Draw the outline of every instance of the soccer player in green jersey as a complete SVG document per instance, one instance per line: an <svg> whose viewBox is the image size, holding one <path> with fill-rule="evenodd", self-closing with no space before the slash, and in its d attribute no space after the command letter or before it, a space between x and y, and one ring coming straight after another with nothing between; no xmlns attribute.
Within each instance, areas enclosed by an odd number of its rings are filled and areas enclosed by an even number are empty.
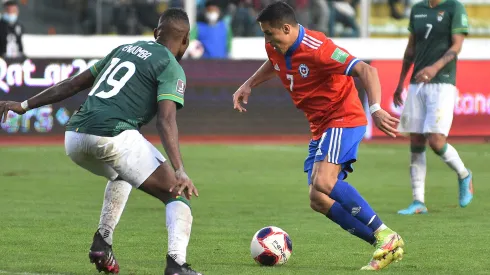
<svg viewBox="0 0 490 275"><path fill-rule="evenodd" d="M84 72L61 82L22 103L16 102L0 102L0 113L5 121L9 109L21 115L30 109L61 101L91 87L88 97L77 113L72 116L66 127L65 140L66 153L76 164L93 173L108 179L99 226L94 236L88 257L99 271L118 274L119 267L112 250L112 236L133 187L141 190L162 201L166 206L166 224L168 232L168 250L165 274L194 275L200 274L191 269L186 262L186 254L193 219L189 202L192 195L198 196L197 190L185 172L179 147L176 117L176 110L184 106L184 95L186 84L185 74L178 62L182 57L189 44L189 22L187 14L182 9L169 9L162 14L154 34L156 41L139 41L117 47L111 53ZM139 133L140 127L148 123L157 115L157 128L173 169L160 152Z"/></svg>
<svg viewBox="0 0 490 275"><path fill-rule="evenodd" d="M447 143L447 138L452 122L458 91L455 85L457 56L461 50L464 39L468 32L468 18L463 4L456 0L423 0L412 7L409 24L410 35L397 88L394 94L394 103L396 107L404 104L401 96L405 79L413 62L414 68L399 125L399 132L410 134L411 158L410 170L413 195L413 202L408 208L398 211L399 214L408 215L428 212L424 201L426 166L425 146L428 143L432 150L453 170L457 173L459 185L459 203L461 207L466 207L473 199L472 174L465 166L454 147Z"/></svg>

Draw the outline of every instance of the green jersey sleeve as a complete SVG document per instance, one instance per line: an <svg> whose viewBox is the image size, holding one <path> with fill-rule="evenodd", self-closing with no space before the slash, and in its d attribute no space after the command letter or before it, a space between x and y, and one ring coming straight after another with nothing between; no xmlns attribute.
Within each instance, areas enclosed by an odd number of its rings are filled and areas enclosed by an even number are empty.
<svg viewBox="0 0 490 275"><path fill-rule="evenodd" d="M115 53L120 47L120 46L111 51L111 52L102 59L97 62L92 66L89 68L92 75L96 78L98 75L103 69L107 63L109 63Z"/></svg>
<svg viewBox="0 0 490 275"><path fill-rule="evenodd" d="M181 66L175 61L170 61L169 65L166 68L157 78L158 85L157 96L157 102L163 100L169 100L173 101L177 103L178 110L184 106L184 94L186 87L186 77L184 72Z"/></svg>
<svg viewBox="0 0 490 275"><path fill-rule="evenodd" d="M468 34L469 30L468 17L465 8L462 3L458 2L456 2L455 9L453 15L451 19L451 26L452 34Z"/></svg>

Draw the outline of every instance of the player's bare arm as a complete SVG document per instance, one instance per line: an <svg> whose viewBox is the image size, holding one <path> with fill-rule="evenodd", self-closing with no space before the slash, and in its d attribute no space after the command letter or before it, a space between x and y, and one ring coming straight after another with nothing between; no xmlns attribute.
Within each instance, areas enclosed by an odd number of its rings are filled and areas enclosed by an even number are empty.
<svg viewBox="0 0 490 275"><path fill-rule="evenodd" d="M252 88L256 87L262 83L272 79L275 75L274 69L272 64L268 59L233 95L234 108L240 112L244 112L248 111L240 104L243 102L243 104L247 104L249 95L250 96Z"/></svg>
<svg viewBox="0 0 490 275"><path fill-rule="evenodd" d="M94 83L95 79L90 70L87 70L78 75L64 80L23 102L16 102L12 101L0 102L0 114L3 114L3 122L6 122L8 111L10 110L18 114L23 114L28 110L37 108L46 105L56 103L73 96L79 92L91 87Z"/></svg>
<svg viewBox="0 0 490 275"><path fill-rule="evenodd" d="M409 71L414 61L415 55L415 39L413 34L410 34L406 49L404 55L403 59L402 68L399 79L397 87L394 94L393 99L395 106L399 106L403 105L403 100L401 96L403 89L403 85Z"/></svg>
<svg viewBox="0 0 490 275"><path fill-rule="evenodd" d="M456 59L462 48L463 41L465 36L462 34L452 34L452 45L440 59L430 66L426 67L416 74L416 83L424 82L426 83L436 76L439 71L443 68L450 62Z"/></svg>
<svg viewBox="0 0 490 275"><path fill-rule="evenodd" d="M157 122L156 126L160 136L161 141L171 163L176 172L176 176L178 180L178 186L174 187L179 189L177 193L180 195L186 189L186 196L189 200L194 193L198 197L198 191L190 179L185 172L179 145L178 128L176 119L177 107L175 102L170 100L161 100L158 104ZM173 188L169 191L172 192Z"/></svg>
<svg viewBox="0 0 490 275"><path fill-rule="evenodd" d="M364 62L360 61L354 67L352 72L352 76L359 77L366 91L370 108L370 111L373 117L373 119L377 127L387 135L395 138L397 133L396 124L400 121L393 117L385 111L380 107L381 97L381 87L377 71L377 69L369 65Z"/></svg>

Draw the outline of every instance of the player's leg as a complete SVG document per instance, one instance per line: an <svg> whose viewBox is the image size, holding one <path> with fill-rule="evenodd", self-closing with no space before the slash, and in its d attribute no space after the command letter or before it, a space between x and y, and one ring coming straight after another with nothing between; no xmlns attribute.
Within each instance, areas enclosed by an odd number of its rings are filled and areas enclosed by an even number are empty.
<svg viewBox="0 0 490 275"><path fill-rule="evenodd" d="M120 219L132 188L130 184L118 176L117 172L108 165L95 157L94 152L99 149L95 146L100 138L96 136L72 132L67 132L65 144L67 155L78 165L96 175L102 176L109 179L104 194L104 200L101 213L98 230L99 233L107 244L112 245L112 237L116 226Z"/></svg>
<svg viewBox="0 0 490 275"><path fill-rule="evenodd" d="M402 239L398 234L387 227L367 202L358 192L355 188L343 180L338 178L340 173L344 173L344 180L346 176L346 171L351 172L353 168L349 165L357 159L357 152L359 144L365 132L365 127L357 127L353 128L332 128L327 130L322 137L319 146L319 152L316 154L312 177L313 186L316 190L329 196L337 202L349 213L365 225L373 230L376 238L376 245L377 249L373 255L374 259L378 260L382 258L398 247L403 247L404 243Z"/></svg>
<svg viewBox="0 0 490 275"><path fill-rule="evenodd" d="M193 217L191 212L190 203L186 198L168 192L175 185L177 180L174 171L170 166L161 153L152 145L137 131L125 131L114 139L113 146L107 147L115 151L118 156L117 158L108 157L107 161L121 177L128 181L132 186L139 189L163 202L166 206L166 222L168 233L168 243L167 266L164 274L199 274L191 269L186 262L186 254L190 236ZM110 153L106 153L105 156L110 156Z"/></svg>
<svg viewBox="0 0 490 275"><path fill-rule="evenodd" d="M454 147L447 143L447 138L452 124L454 108L458 92L455 86L448 84L430 84L430 90L431 100L428 101L428 112L424 130L428 135L429 144L432 149L458 176L459 192L459 202L461 207L466 207L472 201L473 195L472 176L471 171L466 168L458 153Z"/></svg>
<svg viewBox="0 0 490 275"><path fill-rule="evenodd" d="M336 202L328 196L316 190L312 185L313 163L314 165L315 156L318 150L319 141L314 141L312 140L309 145L309 152L308 156L305 160L304 166L304 170L307 174L307 180L309 188L310 207L315 211L324 215L345 230L372 245L374 244L375 240L373 230L368 227L355 218L348 212L337 202Z"/></svg>
<svg viewBox="0 0 490 275"><path fill-rule="evenodd" d="M428 212L427 208L425 204L425 181L427 168L426 163L426 147L425 145L427 141L425 135L417 133L411 133L410 136L410 149L411 153L410 158L410 177L412 189L413 200L411 204L406 208L398 211L398 214L407 215L420 214L424 214Z"/></svg>
<svg viewBox="0 0 490 275"><path fill-rule="evenodd" d="M91 262L95 264L98 271L103 271L109 273L119 273L119 266L112 250L112 235L124 209L132 187L126 182L120 179L115 180L119 175L109 166L95 157L92 152L99 137L75 132L66 132L65 137L65 146L66 154L79 166L87 170L96 175L102 176L109 179L104 196L104 200L99 223L99 226L94 235L92 244L89 253L89 258Z"/></svg>
<svg viewBox="0 0 490 275"><path fill-rule="evenodd" d="M129 183L125 181L121 178L117 178L116 180L109 180L106 186L99 224L98 229L99 234L103 237L104 241L111 245L113 240L113 233L121 217L130 194L132 187Z"/></svg>
<svg viewBox="0 0 490 275"><path fill-rule="evenodd" d="M413 199L412 203L406 208L398 211L399 214L405 215L409 215L421 213L427 213L427 209L425 205L425 200L424 196L425 192L426 162L426 139L424 135L424 124L426 116L426 104L424 99L426 94L426 86L421 86L414 84L410 84L406 100L402 111L400 123L398 127L399 132L403 134L410 135L410 149L411 153L410 158L410 177Z"/></svg>
<svg viewBox="0 0 490 275"><path fill-rule="evenodd" d="M365 241L370 245L374 245L376 240L374 233L371 228L368 227L355 218L348 212L337 202L336 202L328 196L320 192L315 189L310 185L309 192L310 202L310 206L313 210L322 214L337 224L343 229L353 235Z"/></svg>

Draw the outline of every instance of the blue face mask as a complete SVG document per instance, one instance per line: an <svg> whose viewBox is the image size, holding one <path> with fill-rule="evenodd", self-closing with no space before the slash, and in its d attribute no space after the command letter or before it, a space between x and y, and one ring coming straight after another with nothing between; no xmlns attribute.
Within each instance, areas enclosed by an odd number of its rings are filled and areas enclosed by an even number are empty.
<svg viewBox="0 0 490 275"><path fill-rule="evenodd" d="M11 24L15 23L17 21L18 15L14 14L10 14L4 13L2 16L3 20Z"/></svg>

